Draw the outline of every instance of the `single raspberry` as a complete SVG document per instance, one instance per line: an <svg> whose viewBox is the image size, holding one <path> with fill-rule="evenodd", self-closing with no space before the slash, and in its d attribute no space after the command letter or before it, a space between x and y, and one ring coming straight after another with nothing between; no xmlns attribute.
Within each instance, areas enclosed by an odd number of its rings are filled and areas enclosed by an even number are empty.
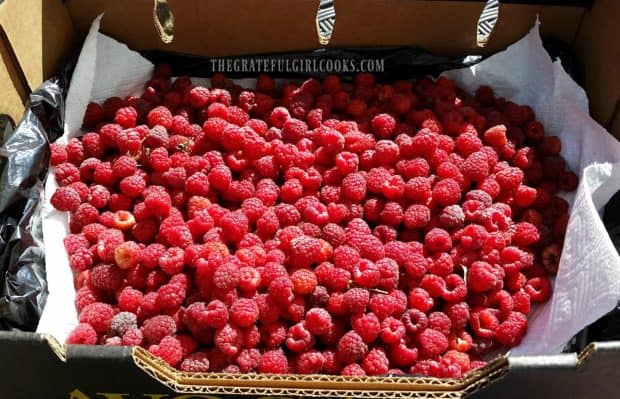
<svg viewBox="0 0 620 399"><path fill-rule="evenodd" d="M90 345L95 345L97 342L97 333L91 325L87 323L79 323L71 332L67 338L66 342L67 344Z"/></svg>
<svg viewBox="0 0 620 399"><path fill-rule="evenodd" d="M382 375L388 372L390 363L386 354L385 351L379 348L373 348L364 358L362 362L362 366L367 375Z"/></svg>
<svg viewBox="0 0 620 399"><path fill-rule="evenodd" d="M296 363L296 372L300 374L317 374L321 372L325 361L324 357L322 353L314 350L307 352L303 353L297 358Z"/></svg>
<svg viewBox="0 0 620 399"><path fill-rule="evenodd" d="M132 107L122 107L117 110L114 118L114 122L120 125L124 128L131 128L136 126L136 122L138 115L137 111Z"/></svg>
<svg viewBox="0 0 620 399"><path fill-rule="evenodd" d="M340 338L337 345L337 356L340 361L344 363L353 363L363 358L368 351L368 347L357 333L353 331L349 331Z"/></svg>
<svg viewBox="0 0 620 399"><path fill-rule="evenodd" d="M527 329L527 318L522 314L518 312L511 312L508 316L499 326L495 332L495 340L501 344L510 347L518 345Z"/></svg>
<svg viewBox="0 0 620 399"><path fill-rule="evenodd" d="M99 302L95 302L84 307L79 316L80 323L88 323L98 333L105 333L109 331L114 312L113 308L107 304Z"/></svg>
<svg viewBox="0 0 620 399"><path fill-rule="evenodd" d="M236 327L229 324L226 324L223 328L216 330L214 337L214 342L216 347L221 351L228 356L234 356L238 354L241 349L242 341L241 342L242 336L241 330Z"/></svg>
<svg viewBox="0 0 620 399"><path fill-rule="evenodd" d="M105 117L104 112L104 108L99 104L93 102L89 102L87 106L84 115L82 123L84 127L93 127L97 125L103 121Z"/></svg>
<svg viewBox="0 0 620 399"><path fill-rule="evenodd" d="M144 201L145 205L153 215L163 217L165 217L169 215L172 204L172 201L169 194L164 191L151 191L145 196Z"/></svg>
<svg viewBox="0 0 620 399"><path fill-rule="evenodd" d="M323 335L328 333L332 329L333 325L332 317L325 309L319 308L312 308L306 313L305 320L305 327L311 334L316 335Z"/></svg>
<svg viewBox="0 0 620 399"><path fill-rule="evenodd" d="M503 169L496 173L496 179L502 189L513 190L518 188L522 182L523 178L523 172L519 168L511 167Z"/></svg>
<svg viewBox="0 0 620 399"><path fill-rule="evenodd" d="M293 284L293 291L298 295L307 295L313 292L317 284L317 279L314 273L307 269L299 269L292 274L290 278Z"/></svg>
<svg viewBox="0 0 620 399"><path fill-rule="evenodd" d="M500 289L502 285L502 279L497 270L491 265L485 262L478 261L471 264L467 275L468 289L474 293L479 293Z"/></svg>
<svg viewBox="0 0 620 399"><path fill-rule="evenodd" d="M178 284L164 284L158 288L157 292L157 296L156 305L161 309L167 312L171 313L179 309L181 305L185 299L186 293L186 288Z"/></svg>
<svg viewBox="0 0 620 399"><path fill-rule="evenodd" d="M58 187L50 199L50 203L57 209L64 212L68 211L73 212L77 210L80 205L81 201L80 197L77 191L70 187Z"/></svg>
<svg viewBox="0 0 620 399"><path fill-rule="evenodd" d="M291 304L294 298L293 285L292 281L287 277L280 277L270 282L268 290L269 294L274 301L282 306L286 306Z"/></svg>
<svg viewBox="0 0 620 399"><path fill-rule="evenodd" d="M143 298L142 292L131 287L124 287L120 293L117 298L119 307L122 311L130 312L135 313L138 309Z"/></svg>
<svg viewBox="0 0 620 399"><path fill-rule="evenodd" d="M127 241L118 246L114 251L114 259L117 266L122 269L130 269L136 266L139 260L141 250L138 244L132 241Z"/></svg>
<svg viewBox="0 0 620 399"><path fill-rule="evenodd" d="M347 308L351 314L356 314L365 312L367 306L370 300L370 294L368 290L361 288L352 288L345 292L344 297L344 303Z"/></svg>
<svg viewBox="0 0 620 399"><path fill-rule="evenodd" d="M112 318L111 323L110 332L115 335L122 337L127 331L137 328L137 318L135 314L130 312L119 312Z"/></svg>
<svg viewBox="0 0 620 399"><path fill-rule="evenodd" d="M383 342L389 345L398 343L405 336L406 332L405 326L403 322L393 317L387 317L381 321L381 326L380 337Z"/></svg>
<svg viewBox="0 0 620 399"><path fill-rule="evenodd" d="M351 363L342 368L340 374L344 376L366 376L366 373L362 366L357 363Z"/></svg>
<svg viewBox="0 0 620 399"><path fill-rule="evenodd" d="M321 250L321 241L315 238L307 236L303 236L292 239L290 243L291 247L291 251L289 259L289 263L296 268L303 268L308 267L318 260ZM308 281L299 281L299 289L309 294L314 288L312 280L312 276L306 274L304 280L311 279ZM307 286L305 288L301 286Z"/></svg>
<svg viewBox="0 0 620 399"><path fill-rule="evenodd" d="M552 286L549 278L545 276L546 277L536 277L529 279L525 285L524 290L529 296L532 302L545 302L550 298L552 290Z"/></svg>
<svg viewBox="0 0 620 399"><path fill-rule="evenodd" d="M282 349L275 349L264 352L261 357L257 369L259 373L274 374L284 374L288 373L288 362L287 358Z"/></svg>
<svg viewBox="0 0 620 399"><path fill-rule="evenodd" d="M248 219L243 212L236 211L238 212L230 212L223 216L220 222L220 227L222 227L223 233L226 239L233 242L237 242L241 240L248 231L249 227L249 223Z"/></svg>
<svg viewBox="0 0 620 399"><path fill-rule="evenodd" d="M145 320L142 326L142 330L144 337L149 344L158 344L165 337L174 335L177 330L176 322L172 317L165 315L159 315Z"/></svg>
<svg viewBox="0 0 620 399"><path fill-rule="evenodd" d="M428 328L421 332L419 337L420 349L423 354L427 356L436 356L441 354L448 349L448 340L446 336L440 332L430 328Z"/></svg>
<svg viewBox="0 0 620 399"><path fill-rule="evenodd" d="M425 247L430 251L435 252L444 252L449 251L452 247L452 240L449 233L442 229L438 228L434 228L425 234L424 243Z"/></svg>
<svg viewBox="0 0 620 399"><path fill-rule="evenodd" d="M194 352L183 359L179 367L180 370L187 372L202 373L210 371L210 365L207 353L205 352Z"/></svg>
<svg viewBox="0 0 620 399"><path fill-rule="evenodd" d="M341 189L342 195L350 200L355 202L359 202L363 200L366 194L366 181L363 176L359 173L353 173L346 176L343 180Z"/></svg>
<svg viewBox="0 0 620 399"><path fill-rule="evenodd" d="M248 327L254 324L258 320L259 316L259 310L258 306L254 300L243 298L238 298L232 305L230 309L231 321L240 327Z"/></svg>
<svg viewBox="0 0 620 399"><path fill-rule="evenodd" d="M430 222L431 218L431 211L427 206L419 204L415 204L408 207L404 215L403 220L405 227L412 229L423 228Z"/></svg>
<svg viewBox="0 0 620 399"><path fill-rule="evenodd" d="M527 222L521 222L514 225L514 233L512 237L513 243L517 245L522 247L526 247L534 244L539 241L540 237L537 227Z"/></svg>
<svg viewBox="0 0 620 399"><path fill-rule="evenodd" d="M159 106L154 108L148 113L147 118L148 124L151 128L157 125L162 126L167 129L171 127L172 123L172 119L173 117L169 109L163 106Z"/></svg>
<svg viewBox="0 0 620 399"><path fill-rule="evenodd" d="M461 189L457 181L451 178L446 178L436 183L432 190L432 199L441 205L445 206L452 205L456 203L460 200L461 196Z"/></svg>
<svg viewBox="0 0 620 399"><path fill-rule="evenodd" d="M165 336L158 345L151 345L149 348L149 352L156 356L160 358L172 366L175 367L180 363L183 357L183 352L181 344L177 338L170 336Z"/></svg>
<svg viewBox="0 0 620 399"><path fill-rule="evenodd" d="M391 115L387 114L378 114L372 119L371 124L373 131L378 137L383 138L390 138L396 126L396 121Z"/></svg>
<svg viewBox="0 0 620 399"><path fill-rule="evenodd" d="M298 353L300 352L304 352L311 348L314 344L314 340L313 336L305 327L303 323L298 323L289 328L285 342L286 346L290 351Z"/></svg>
<svg viewBox="0 0 620 399"><path fill-rule="evenodd" d="M90 283L95 287L103 291L113 292L122 286L124 277L122 270L115 265L107 264L100 264L92 269L90 275Z"/></svg>

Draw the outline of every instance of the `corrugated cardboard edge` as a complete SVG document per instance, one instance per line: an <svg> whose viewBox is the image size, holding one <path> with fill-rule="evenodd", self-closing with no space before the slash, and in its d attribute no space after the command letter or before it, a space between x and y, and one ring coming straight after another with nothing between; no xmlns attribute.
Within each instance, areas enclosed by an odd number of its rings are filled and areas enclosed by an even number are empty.
<svg viewBox="0 0 620 399"><path fill-rule="evenodd" d="M352 377L325 375L236 374L216 373L186 373L173 368L141 347L131 347L131 354L134 364L145 373L176 392L186 394L274 396L293 396L347 398L422 398L457 399L476 391L508 373L508 359L500 356L483 368L476 371L461 379L442 379L426 377L397 376L389 377ZM52 335L40 334L54 354L63 362L67 363L67 346L59 343Z"/></svg>

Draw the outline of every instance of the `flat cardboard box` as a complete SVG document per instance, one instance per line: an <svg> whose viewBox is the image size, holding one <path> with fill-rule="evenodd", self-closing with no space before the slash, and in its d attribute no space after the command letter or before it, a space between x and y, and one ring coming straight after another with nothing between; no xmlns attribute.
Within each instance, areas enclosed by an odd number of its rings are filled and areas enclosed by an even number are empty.
<svg viewBox="0 0 620 399"><path fill-rule="evenodd" d="M556 398L617 397L615 382L620 375L620 342L592 343L582 353L517 358L500 357L485 368L461 380L441 380L430 378L393 377L345 378L330 376L272 376L260 375L190 374L174 371L140 348L88 346L65 346L48 337L32 333L0 332L0 398L68 397L77 399L92 398L195 398L227 395L260 397L275 396L398 398L458 398L470 395L479 398ZM6 0L0 4L0 85L3 94L0 111L19 121L29 91L60 70L70 55L78 51L80 42L94 17L105 10L102 31L138 50L156 49L207 56L216 56L311 50L318 47L315 18L319 0L266 0L261 2L216 0L168 0L169 6L174 13L174 41L164 44L153 22L154 6L165 2L160 0ZM590 9L585 2L571 1L558 5L532 5L525 2L501 2L499 21L486 47L477 47L475 23L484 5L483 1L336 0L336 26L329 45L333 47L403 45L417 45L442 55L490 54L502 49L528 32L537 17L541 20L542 36L559 40L571 48L576 55L594 119L620 138L620 75L616 71L620 58L620 2L613 0L596 0Z"/></svg>

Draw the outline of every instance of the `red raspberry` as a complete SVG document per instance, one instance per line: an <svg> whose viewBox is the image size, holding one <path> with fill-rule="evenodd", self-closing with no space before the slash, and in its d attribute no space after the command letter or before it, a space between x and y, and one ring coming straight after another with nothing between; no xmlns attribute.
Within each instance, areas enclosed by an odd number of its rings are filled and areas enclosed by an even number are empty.
<svg viewBox="0 0 620 399"><path fill-rule="evenodd" d="M328 333L333 327L333 323L331 315L324 309L320 308L312 308L306 313L305 320L305 327L311 334L316 335L324 335Z"/></svg>
<svg viewBox="0 0 620 399"><path fill-rule="evenodd" d="M105 333L109 331L111 322L114 315L114 310L110 305L99 302L95 302L84 307L79 316L80 323L87 323L98 333Z"/></svg>
<svg viewBox="0 0 620 399"><path fill-rule="evenodd" d="M366 376L366 373L364 369L357 363L351 363L342 368L340 374L344 376Z"/></svg>
<svg viewBox="0 0 620 399"><path fill-rule="evenodd" d="M363 200L366 194L366 181L363 176L359 173L353 173L346 176L343 180L341 189L342 195L350 200L355 202L359 202Z"/></svg>
<svg viewBox="0 0 620 399"><path fill-rule="evenodd" d="M137 111L132 107L122 107L117 110L114 118L114 122L120 125L124 128L131 128L136 126L136 122L138 115Z"/></svg>
<svg viewBox="0 0 620 399"><path fill-rule="evenodd" d="M476 134L472 133L465 133L458 136L455 141L455 146L457 151L461 156L466 157L471 154L481 149L482 146L482 142Z"/></svg>
<svg viewBox="0 0 620 399"><path fill-rule="evenodd" d="M535 226L527 222L521 222L514 225L514 233L512 239L513 243L519 246L526 247L534 244L539 241L540 237L538 230Z"/></svg>
<svg viewBox="0 0 620 399"><path fill-rule="evenodd" d="M345 305L348 309L350 313L354 314L363 313L368 305L370 298L370 293L366 289L360 288L352 288L345 292L343 300Z"/></svg>
<svg viewBox="0 0 620 399"><path fill-rule="evenodd" d="M379 320L377 316L373 313L368 313L366 314L357 314L352 316L351 320L351 324L354 330L362 339L366 344L372 344L376 340L379 335L381 328Z"/></svg>
<svg viewBox="0 0 620 399"><path fill-rule="evenodd" d="M446 351L448 347L448 340L445 335L438 331L430 328L428 328L421 332L419 337L420 349L423 354L430 357L439 355Z"/></svg>
<svg viewBox="0 0 620 399"><path fill-rule="evenodd" d="M321 243L318 239L306 236L302 236L294 238L290 241L291 251L289 259L289 263L296 268L303 268L308 267L317 261L321 250ZM302 288L301 286L312 285L312 281L302 282L300 281L300 288ZM313 290L309 290L308 293L312 291Z"/></svg>
<svg viewBox="0 0 620 399"><path fill-rule="evenodd" d="M222 328L215 331L214 340L215 347L221 351L228 356L234 356L238 354L241 349L242 342L241 341L241 332L238 328L228 324Z"/></svg>
<svg viewBox="0 0 620 399"><path fill-rule="evenodd" d="M259 316L259 310L258 306L254 300L242 298L238 298L232 305L230 309L231 315L231 321L240 327L248 327L254 324L258 320Z"/></svg>
<svg viewBox="0 0 620 399"><path fill-rule="evenodd" d="M90 275L91 283L93 286L103 291L112 292L121 287L123 283L124 275L122 271L115 265L102 264L93 268Z"/></svg>
<svg viewBox="0 0 620 399"><path fill-rule="evenodd" d="M460 200L461 196L461 189L457 181L451 178L446 178L436 183L432 190L432 199L441 205L445 206L455 204Z"/></svg>
<svg viewBox="0 0 620 399"><path fill-rule="evenodd" d="M182 346L178 339L171 336L167 336L161 340L161 342L157 345L151 345L149 348L149 352L156 356L160 358L172 366L175 367L180 363L183 357L183 351Z"/></svg>
<svg viewBox="0 0 620 399"><path fill-rule="evenodd" d="M389 138L392 134L396 126L396 121L391 115L387 114L378 114L372 119L371 123L373 131L378 137L383 138Z"/></svg>
<svg viewBox="0 0 620 399"><path fill-rule="evenodd" d="M377 348L373 348L364 358L362 362L362 366L365 371L367 375L382 375L388 372L390 363L386 354L382 349Z"/></svg>
<svg viewBox="0 0 620 399"><path fill-rule="evenodd" d="M176 332L177 328L175 320L172 317L164 315L160 315L147 319L142 326L142 330L144 337L149 344L159 344L163 338L169 336L173 336Z"/></svg>
<svg viewBox="0 0 620 399"><path fill-rule="evenodd" d="M268 291L272 299L277 303L283 306L287 306L291 304L294 298L293 285L292 281L287 277L278 277L269 283Z"/></svg>
<svg viewBox="0 0 620 399"><path fill-rule="evenodd" d="M68 337L66 341L67 344L90 345L95 345L97 342L97 333L90 324L86 323L79 323L71 332Z"/></svg>
<svg viewBox="0 0 620 399"><path fill-rule="evenodd" d="M257 369L259 373L276 374L284 374L288 373L288 362L287 358L282 349L273 349L265 352L261 357Z"/></svg>
<svg viewBox="0 0 620 399"><path fill-rule="evenodd" d="M415 204L408 207L406 211L403 218L404 224L406 228L412 229L423 228L430 222L431 218L431 212L429 208L424 205Z"/></svg>
<svg viewBox="0 0 620 399"><path fill-rule="evenodd" d="M53 167L67 162L68 158L66 147L64 145L56 143L52 143L50 146L50 163Z"/></svg>
<svg viewBox="0 0 620 399"><path fill-rule="evenodd" d="M80 170L74 165L70 163L66 162L60 164L55 167L54 171L55 175L55 179L59 186L66 186L72 183L80 181Z"/></svg>
<svg viewBox="0 0 620 399"><path fill-rule="evenodd" d="M494 337L496 341L505 346L511 347L518 345L527 329L527 318L522 314L518 312L511 312L505 320L500 324L495 333Z"/></svg>
<svg viewBox="0 0 620 399"><path fill-rule="evenodd" d="M172 119L173 117L169 109L163 106L159 106L154 108L148 113L147 118L148 124L151 128L157 125L162 126L167 129L171 127L172 123Z"/></svg>
<svg viewBox="0 0 620 399"><path fill-rule="evenodd" d="M397 304L395 298L389 295L381 294L376 294L371 297L369 304L369 310L375 314L380 320L382 320L392 315L396 312L397 308Z"/></svg>
<svg viewBox="0 0 620 399"><path fill-rule="evenodd" d="M516 189L521 185L523 178L523 172L519 168L511 167L503 169L496 173L496 179L502 189L508 190L512 190Z"/></svg>
<svg viewBox="0 0 620 399"><path fill-rule="evenodd" d="M552 289L551 283L547 276L543 277L535 277L528 280L524 288L524 290L529 296L532 302L545 302L550 298Z"/></svg>
<svg viewBox="0 0 620 399"><path fill-rule="evenodd" d="M312 271L305 269L301 269L296 271L292 274L290 278L293 284L293 291L298 295L307 295L313 292L317 284L317 279L315 275Z"/></svg>
<svg viewBox="0 0 620 399"><path fill-rule="evenodd" d="M105 116L104 113L104 108L100 105L91 101L87 106L84 115L82 123L84 127L93 127L97 125L103 121Z"/></svg>
<svg viewBox="0 0 620 399"><path fill-rule="evenodd" d="M506 126L502 125L497 125L491 127L484 132L484 141L488 144L494 146L502 146L507 143L506 132Z"/></svg>
<svg viewBox="0 0 620 399"><path fill-rule="evenodd" d="M344 363L353 363L363 358L368 351L368 347L357 333L353 331L349 331L340 338L337 345L337 358Z"/></svg>
<svg viewBox="0 0 620 399"><path fill-rule="evenodd" d="M298 353L306 351L314 345L314 339L312 335L305 327L303 323L298 323L289 328L285 342L286 346L290 351Z"/></svg>
<svg viewBox="0 0 620 399"><path fill-rule="evenodd" d="M73 212L77 210L80 205L81 201L80 197L77 191L70 187L58 187L50 199L50 203L57 209L64 212L68 211Z"/></svg>
<svg viewBox="0 0 620 399"><path fill-rule="evenodd" d="M393 317L388 317L381 321L381 326L380 337L383 342L389 345L399 343L406 333L405 325L399 320Z"/></svg>
<svg viewBox="0 0 620 399"><path fill-rule="evenodd" d="M433 312L428 316L428 320L429 324L428 327L434 330L438 331L447 337L449 335L452 327L452 323L450 318L442 312Z"/></svg>
<svg viewBox="0 0 620 399"><path fill-rule="evenodd" d="M236 264L229 262L230 263L225 263L217 267L213 275L213 282L217 288L224 291L231 290L237 285L239 277L239 270Z"/></svg>
<svg viewBox="0 0 620 399"><path fill-rule="evenodd" d="M424 244L426 248L430 251L435 252L444 252L449 251L452 247L452 241L449 233L443 229L437 228L433 228L425 235Z"/></svg>
<svg viewBox="0 0 620 399"><path fill-rule="evenodd" d="M65 148L67 156L67 161L77 166L79 166L83 162L84 158L84 151L82 143L79 139L75 138L70 139Z"/></svg>
<svg viewBox="0 0 620 399"><path fill-rule="evenodd" d="M185 372L202 373L206 372L211 371L209 367L210 365L207 353L205 352L195 352L184 358L179 367L180 370Z"/></svg>
<svg viewBox="0 0 620 399"><path fill-rule="evenodd" d="M321 372L323 368L325 361L323 354L320 352L314 350L302 354L297 358L296 365L296 372L300 374L317 374Z"/></svg>
<svg viewBox="0 0 620 399"><path fill-rule="evenodd" d="M487 178L489 174L489 166L486 154L479 152L474 152L468 156L465 160L461 169L462 173L467 177L473 181L480 182Z"/></svg>

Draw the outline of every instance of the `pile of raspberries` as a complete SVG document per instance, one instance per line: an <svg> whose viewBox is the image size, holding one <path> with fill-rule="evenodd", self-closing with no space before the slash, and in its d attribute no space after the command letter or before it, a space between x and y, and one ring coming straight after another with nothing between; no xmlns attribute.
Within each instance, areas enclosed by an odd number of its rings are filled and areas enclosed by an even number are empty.
<svg viewBox="0 0 620 399"><path fill-rule="evenodd" d="M379 84L371 74L359 74L351 84L333 76L277 86L272 76L259 75L254 90L242 88L218 73L211 78L211 88L195 86L187 76L172 80L171 68L161 64L140 97L110 98L102 104L90 103L84 115L84 136L51 146L51 162L58 188L51 197L53 207L70 213L70 233L64 241L74 275L79 323L67 339L68 344L139 345L179 370L189 372L337 374L353 376L397 374L458 378L483 365L485 353L518 345L527 330L527 316L532 306L549 300L552 287L549 276L556 273L568 218L569 205L557 192L575 190L579 180L564 164L559 137L546 135L531 108L496 97L490 87L481 86L472 98L445 78Z"/></svg>

